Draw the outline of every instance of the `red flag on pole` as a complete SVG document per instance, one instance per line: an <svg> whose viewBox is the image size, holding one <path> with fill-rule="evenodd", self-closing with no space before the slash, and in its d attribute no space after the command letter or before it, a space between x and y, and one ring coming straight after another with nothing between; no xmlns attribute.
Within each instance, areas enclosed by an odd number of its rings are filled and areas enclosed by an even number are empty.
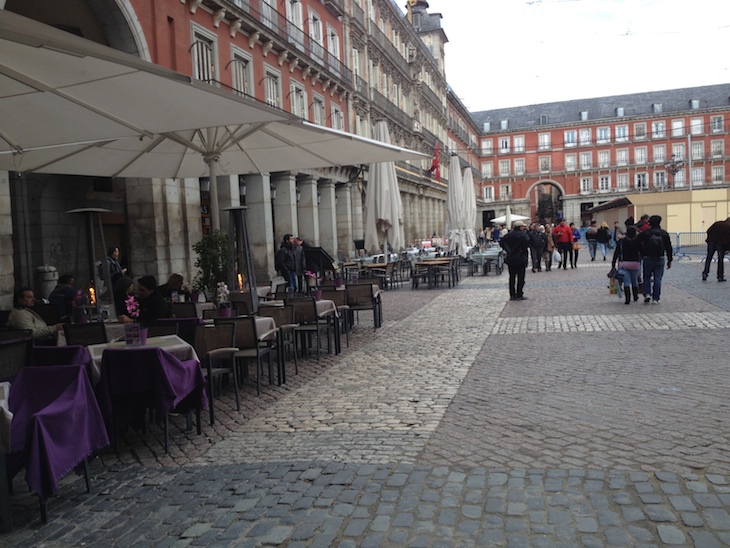
<svg viewBox="0 0 730 548"><path fill-rule="evenodd" d="M428 170L428 172L433 174L435 179L440 181L440 158L439 160L440 152L440 144L438 141L436 144L434 155L431 166Z"/></svg>

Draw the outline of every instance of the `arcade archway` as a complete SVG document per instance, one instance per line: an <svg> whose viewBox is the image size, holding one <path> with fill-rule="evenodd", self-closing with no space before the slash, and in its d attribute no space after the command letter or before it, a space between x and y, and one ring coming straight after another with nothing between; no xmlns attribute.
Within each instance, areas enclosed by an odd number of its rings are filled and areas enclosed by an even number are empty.
<svg viewBox="0 0 730 548"><path fill-rule="evenodd" d="M530 214L531 218L543 224L548 223L556 224L558 220L564 216L563 201L564 191L555 181L544 180L533 185L529 190L527 194L530 204Z"/></svg>

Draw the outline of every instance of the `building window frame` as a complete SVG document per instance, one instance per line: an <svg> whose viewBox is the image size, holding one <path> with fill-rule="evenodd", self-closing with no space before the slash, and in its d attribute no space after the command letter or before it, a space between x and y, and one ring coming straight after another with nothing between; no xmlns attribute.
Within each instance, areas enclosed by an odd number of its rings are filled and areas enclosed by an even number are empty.
<svg viewBox="0 0 730 548"><path fill-rule="evenodd" d="M565 170L571 172L576 171L577 165L577 155L573 153L574 154L566 154L564 158Z"/></svg>
<svg viewBox="0 0 730 548"><path fill-rule="evenodd" d="M525 153L525 135L517 135L512 137L513 151L515 153Z"/></svg>
<svg viewBox="0 0 730 548"><path fill-rule="evenodd" d="M588 194L593 192L593 177L581 177L580 182L580 194Z"/></svg>
<svg viewBox="0 0 730 548"><path fill-rule="evenodd" d="M520 176L526 175L525 174L525 159L523 158L517 158L519 159L514 159L514 174Z"/></svg>
<svg viewBox="0 0 730 548"><path fill-rule="evenodd" d="M634 147L634 164L639 165L645 165L647 162L647 146L642 146L640 147Z"/></svg>
<svg viewBox="0 0 730 548"><path fill-rule="evenodd" d="M710 129L711 133L720 133L724 132L724 119L722 115L717 115L715 116L711 116L710 121Z"/></svg>
<svg viewBox="0 0 730 548"><path fill-rule="evenodd" d="M629 149L627 148L616 149L616 166L627 166L629 163Z"/></svg>
<svg viewBox="0 0 730 548"><path fill-rule="evenodd" d="M564 130L564 147L569 148L576 147L577 143L578 135L577 130Z"/></svg>
<svg viewBox="0 0 730 548"><path fill-rule="evenodd" d="M634 140L646 140L646 132L647 126L645 122L639 123L634 123Z"/></svg>
<svg viewBox="0 0 730 548"><path fill-rule="evenodd" d="M661 139L666 138L666 120L657 120L652 122L652 139Z"/></svg>
<svg viewBox="0 0 730 548"><path fill-rule="evenodd" d="M510 161L508 160L500 160L499 163L499 176L502 177L506 177L510 176Z"/></svg>
<svg viewBox="0 0 730 548"><path fill-rule="evenodd" d="M652 156L654 164L663 164L666 160L666 144L657 144L652 147Z"/></svg>

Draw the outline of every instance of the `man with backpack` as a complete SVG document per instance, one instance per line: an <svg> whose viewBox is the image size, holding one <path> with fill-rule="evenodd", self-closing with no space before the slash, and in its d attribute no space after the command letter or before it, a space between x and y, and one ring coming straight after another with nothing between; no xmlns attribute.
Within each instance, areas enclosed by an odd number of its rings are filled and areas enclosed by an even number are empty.
<svg viewBox="0 0 730 548"><path fill-rule="evenodd" d="M653 215L648 220L648 228L637 236L640 246L643 259L643 287L644 303L660 304L661 284L665 267L664 255L667 255L666 268L670 270L673 257L671 241L668 233L660 228L661 216Z"/></svg>

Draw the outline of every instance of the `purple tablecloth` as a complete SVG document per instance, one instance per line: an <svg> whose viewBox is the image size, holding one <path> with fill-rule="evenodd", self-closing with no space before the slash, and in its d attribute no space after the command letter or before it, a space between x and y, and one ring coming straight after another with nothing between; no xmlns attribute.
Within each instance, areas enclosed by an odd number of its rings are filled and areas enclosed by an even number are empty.
<svg viewBox="0 0 730 548"><path fill-rule="evenodd" d="M21 370L11 388L9 402L10 411L14 413L11 428L11 452L8 456L8 467L9 477L16 475L22 468L26 468L26 480L31 489L44 500L57 491L58 481L85 459L109 445L109 438L92 387L82 365L26 367Z"/></svg>
<svg viewBox="0 0 730 548"><path fill-rule="evenodd" d="M131 347L116 349L107 348L103 354L101 366L101 376L98 388L99 404L106 423L111 435L113 412L117 428L130 425L138 409L150 407L156 410L156 418L160 421L173 409L183 413L199 407L206 408L208 404L205 388L205 380L199 362L195 360L181 361L158 347Z"/></svg>

